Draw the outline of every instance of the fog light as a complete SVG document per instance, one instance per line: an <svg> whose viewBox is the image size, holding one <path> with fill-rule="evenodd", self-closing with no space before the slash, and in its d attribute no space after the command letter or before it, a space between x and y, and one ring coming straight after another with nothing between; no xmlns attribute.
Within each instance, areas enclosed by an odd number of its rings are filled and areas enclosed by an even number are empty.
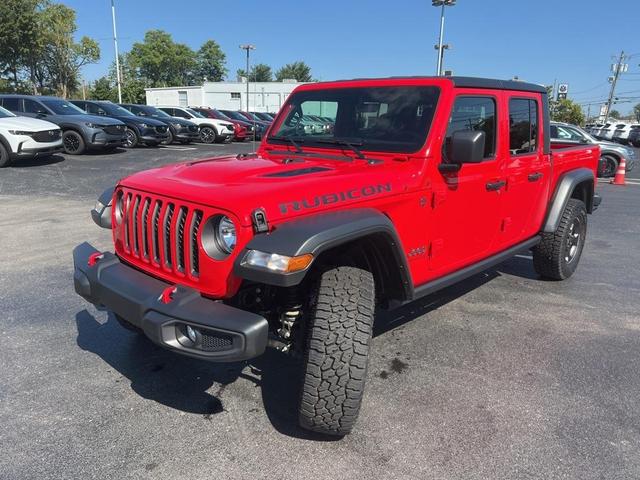
<svg viewBox="0 0 640 480"><path fill-rule="evenodd" d="M197 332L194 328L189 325L186 325L186 332L187 336L191 342L195 344L197 340Z"/></svg>

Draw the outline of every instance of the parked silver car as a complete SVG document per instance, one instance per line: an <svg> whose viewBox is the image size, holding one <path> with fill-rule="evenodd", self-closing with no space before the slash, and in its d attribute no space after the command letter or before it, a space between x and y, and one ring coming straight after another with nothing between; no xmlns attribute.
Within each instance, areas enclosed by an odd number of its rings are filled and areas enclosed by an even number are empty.
<svg viewBox="0 0 640 480"><path fill-rule="evenodd" d="M556 122L551 122L550 126L551 132L551 141L556 142L582 144L592 144L600 146L601 152L601 157L598 172L598 177L610 177L614 175L619 163L622 157L626 160L626 172L633 170L636 160L636 155L634 149L609 141L599 140L579 127L571 124Z"/></svg>

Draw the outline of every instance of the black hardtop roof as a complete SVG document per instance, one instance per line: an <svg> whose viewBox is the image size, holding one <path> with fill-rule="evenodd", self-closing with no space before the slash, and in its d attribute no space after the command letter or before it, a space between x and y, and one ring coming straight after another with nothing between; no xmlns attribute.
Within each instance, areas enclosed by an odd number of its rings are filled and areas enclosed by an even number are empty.
<svg viewBox="0 0 640 480"><path fill-rule="evenodd" d="M446 76L442 77L428 76L394 76L390 77L364 78L358 78L347 80L339 80L323 82L318 83L330 83L354 81L373 80L421 79L427 80L446 79L452 81L455 87L466 88L479 88L484 89L507 90L526 91L546 94L547 90L545 86L516 80L505 80L476 77L456 76Z"/></svg>

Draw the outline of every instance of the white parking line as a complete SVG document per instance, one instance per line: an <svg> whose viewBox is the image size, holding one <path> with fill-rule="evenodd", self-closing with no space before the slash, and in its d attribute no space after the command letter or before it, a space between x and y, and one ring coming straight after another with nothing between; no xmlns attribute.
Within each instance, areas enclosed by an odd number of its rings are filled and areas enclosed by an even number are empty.
<svg viewBox="0 0 640 480"><path fill-rule="evenodd" d="M178 151L182 151L197 150L197 148L195 147L189 147L169 146L160 146L160 148L169 150Z"/></svg>
<svg viewBox="0 0 640 480"><path fill-rule="evenodd" d="M626 184L640 186L640 179L625 179ZM599 178L598 181L600 183L609 184L611 181L611 179L601 178Z"/></svg>

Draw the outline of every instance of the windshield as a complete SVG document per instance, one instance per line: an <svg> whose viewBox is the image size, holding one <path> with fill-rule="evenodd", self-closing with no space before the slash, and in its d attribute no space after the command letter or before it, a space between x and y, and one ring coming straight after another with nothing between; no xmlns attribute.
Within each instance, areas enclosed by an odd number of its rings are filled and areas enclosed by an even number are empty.
<svg viewBox="0 0 640 480"><path fill-rule="evenodd" d="M259 119L270 122L274 120L268 115L264 113L258 112L257 112L253 115Z"/></svg>
<svg viewBox="0 0 640 480"><path fill-rule="evenodd" d="M205 116L194 110L189 108L186 108L185 110L193 115L198 118L206 118Z"/></svg>
<svg viewBox="0 0 640 480"><path fill-rule="evenodd" d="M46 100L42 100L42 103L52 110L55 114L62 115L77 115L79 114L86 115L86 112L73 104L65 100L57 99L48 99Z"/></svg>
<svg viewBox="0 0 640 480"><path fill-rule="evenodd" d="M1 107L0 108L0 118L14 117L17 115L15 115L9 111Z"/></svg>
<svg viewBox="0 0 640 480"><path fill-rule="evenodd" d="M231 121L232 119L227 115L226 115L220 111L215 109L213 109L213 114L215 115L215 119L216 118L223 120Z"/></svg>
<svg viewBox="0 0 640 480"><path fill-rule="evenodd" d="M113 104L109 103L100 103L99 105L108 115L119 116L136 116L132 112L118 105Z"/></svg>
<svg viewBox="0 0 640 480"><path fill-rule="evenodd" d="M224 110L226 111L222 111L222 113L236 120L238 120L246 122L248 121L248 119L239 113L234 111L230 111Z"/></svg>
<svg viewBox="0 0 640 480"><path fill-rule="evenodd" d="M431 86L393 86L391 87L366 87L314 90L302 91L291 96L284 108L278 124L268 139L270 143L288 143L287 137L292 138L301 145L320 146L327 148L344 148L344 141L358 146L362 150L404 153L412 153L418 151L426 141L438 99L439 88ZM327 128L323 128L317 121L308 122L309 115L327 118Z"/></svg>
<svg viewBox="0 0 640 480"><path fill-rule="evenodd" d="M147 116L157 118L171 118L171 116L165 112L161 110L154 107L140 107L140 111L144 113Z"/></svg>

